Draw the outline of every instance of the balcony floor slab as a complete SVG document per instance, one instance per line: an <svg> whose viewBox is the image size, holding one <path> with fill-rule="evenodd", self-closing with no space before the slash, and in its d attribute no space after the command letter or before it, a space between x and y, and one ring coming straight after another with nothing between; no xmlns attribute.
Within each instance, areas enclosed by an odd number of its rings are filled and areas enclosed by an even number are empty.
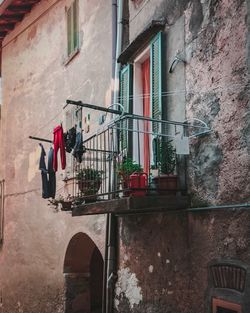
<svg viewBox="0 0 250 313"><path fill-rule="evenodd" d="M177 195L159 195L157 196L135 197L126 197L118 199L115 199L86 204L80 205L72 209L72 216L92 215L99 214L103 214L112 213L117 215L136 214L160 212L175 210L182 210L188 208L190 205L190 200L189 196Z"/></svg>

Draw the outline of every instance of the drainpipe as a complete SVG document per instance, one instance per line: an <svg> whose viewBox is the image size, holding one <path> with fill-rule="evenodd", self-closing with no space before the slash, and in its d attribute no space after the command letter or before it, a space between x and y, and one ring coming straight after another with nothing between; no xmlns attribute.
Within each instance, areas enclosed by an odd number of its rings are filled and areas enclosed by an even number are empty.
<svg viewBox="0 0 250 313"><path fill-rule="evenodd" d="M117 62L118 58L121 53L122 45L123 20L123 0L117 0L117 24L116 41L115 62L115 71L114 80L113 101L113 108L117 110L121 108L117 105L120 101L119 100L119 83L120 67L120 63ZM112 186L114 191L116 188L117 183L116 178L116 170L115 161L116 156L114 154L114 167L112 173ZM114 130L113 134L114 140L114 151L118 151L119 146L118 141L118 131ZM114 116L112 116L113 120Z"/></svg>
<svg viewBox="0 0 250 313"><path fill-rule="evenodd" d="M106 312L104 313L112 313L113 311L113 306L114 292L115 284L117 277L117 273L116 275L117 270L116 266L117 258L116 260L117 232L117 222L116 218L114 214L108 214L109 218L109 222L108 241L108 251L107 270L106 291Z"/></svg>
<svg viewBox="0 0 250 313"><path fill-rule="evenodd" d="M117 0L112 0L112 85L113 83L112 89L112 93L111 98L113 102L114 99L114 85L115 79L116 61L116 53L117 29Z"/></svg>
<svg viewBox="0 0 250 313"><path fill-rule="evenodd" d="M116 278L116 235L117 231L116 218L113 214L107 214L106 225L105 251L104 272L104 276L102 308L102 313L111 313L113 310L113 304L114 290ZM120 64L117 63L117 60L121 52L122 36L122 28L123 6L123 0L118 0L118 6L117 4L117 0L112 0L112 80L113 84L111 97L112 97L113 104L118 102L119 88L119 80Z"/></svg>
<svg viewBox="0 0 250 313"><path fill-rule="evenodd" d="M109 214L106 214L106 226L105 243L105 252L104 259L103 276L103 283L102 300L102 313L106 313L106 296L107 288L106 290L107 278L107 273L108 255L108 245L109 227Z"/></svg>
<svg viewBox="0 0 250 313"><path fill-rule="evenodd" d="M122 41L123 21L123 0L118 0L117 15L117 30L116 47L115 66L114 88L114 92L113 103L115 104L119 102L119 81L120 67L120 63L117 62L117 60L120 54L121 54L122 45Z"/></svg>

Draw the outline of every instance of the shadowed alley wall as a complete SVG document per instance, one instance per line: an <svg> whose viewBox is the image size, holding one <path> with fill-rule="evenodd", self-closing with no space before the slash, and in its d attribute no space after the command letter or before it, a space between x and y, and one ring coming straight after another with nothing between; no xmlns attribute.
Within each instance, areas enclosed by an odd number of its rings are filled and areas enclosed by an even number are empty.
<svg viewBox="0 0 250 313"><path fill-rule="evenodd" d="M41 175L39 168L40 149L38 142L28 139L29 135L53 139L53 129L65 118L62 109L69 97L92 103L107 105L109 101L111 78L111 52L109 48L111 39L111 13L109 4L102 1L79 1L80 39L80 52L66 66L67 52L66 9L72 1L56 1L51 0L40 2L6 38L3 43L2 56L3 98L1 122L1 153L0 176L6 179L4 243L0 253L0 289L3 313L36 312L64 312L64 287L63 264L67 246L70 240L77 232L87 233L104 254L105 216L74 219L69 215L62 212L56 213L53 208L48 206L48 201L41 198ZM61 170L57 174L57 196L61 193L63 175ZM43 143L47 154L50 145ZM91 122L95 119L91 114Z"/></svg>

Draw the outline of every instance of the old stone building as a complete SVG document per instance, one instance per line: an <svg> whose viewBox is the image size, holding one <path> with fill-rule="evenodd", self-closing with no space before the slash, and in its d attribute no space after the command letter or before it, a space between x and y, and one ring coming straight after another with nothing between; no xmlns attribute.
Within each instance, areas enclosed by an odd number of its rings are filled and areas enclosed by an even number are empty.
<svg viewBox="0 0 250 313"><path fill-rule="evenodd" d="M249 52L250 2L246 0L203 1L199 0L93 0L2 0L0 4L1 73L0 158L0 308L3 313L63 312L68 313L98 312L211 313L247 313L250 309L250 232L249 129ZM58 170L56 174L56 198L42 195L42 177L47 177L47 171L41 171L41 142L46 153L46 162L53 144L53 130L63 127L65 132L74 129L83 139L78 146L73 146L73 153L66 152L66 168L62 169L64 154L61 149L58 155ZM165 176L174 178L174 187L159 185Z"/></svg>

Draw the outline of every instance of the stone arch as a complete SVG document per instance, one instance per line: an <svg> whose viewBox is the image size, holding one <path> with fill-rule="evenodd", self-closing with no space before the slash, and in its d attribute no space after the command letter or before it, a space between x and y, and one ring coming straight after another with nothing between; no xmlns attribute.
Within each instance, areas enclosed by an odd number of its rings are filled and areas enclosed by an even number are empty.
<svg viewBox="0 0 250 313"><path fill-rule="evenodd" d="M65 313L97 313L101 312L102 298L103 274L103 258L98 248L89 236L83 233L76 233L71 239L68 245L65 256L63 269L65 282Z"/></svg>

